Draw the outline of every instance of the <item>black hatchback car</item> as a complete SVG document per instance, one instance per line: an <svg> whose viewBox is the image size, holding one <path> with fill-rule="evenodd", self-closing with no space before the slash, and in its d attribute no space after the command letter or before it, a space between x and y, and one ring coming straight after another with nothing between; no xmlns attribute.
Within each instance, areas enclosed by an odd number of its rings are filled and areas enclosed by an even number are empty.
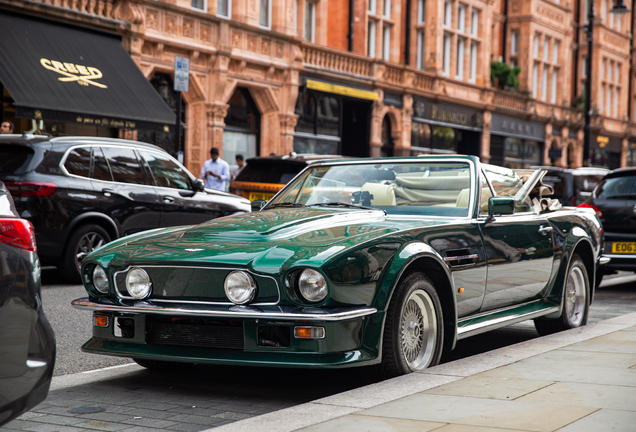
<svg viewBox="0 0 636 432"><path fill-rule="evenodd" d="M597 273L599 282L603 275L613 273L618 270L631 271L636 272L636 168L621 168L611 172L603 178L586 202L579 206L594 209L603 224L605 241L604 250L601 258L604 263Z"/></svg>
<svg viewBox="0 0 636 432"><path fill-rule="evenodd" d="M204 189L202 180L196 178L177 161L159 147L141 142L106 138L80 137L51 137L27 135L0 135L0 176L13 196L20 216L30 221L35 229L39 256L43 265L55 265L64 279L70 282L80 282L79 267L83 257L98 247L116 238L146 230L164 227L197 224L213 218L251 211L249 200L227 193Z"/></svg>
<svg viewBox="0 0 636 432"><path fill-rule="evenodd" d="M29 222L19 217L12 200L2 181L0 181L0 426L6 423L44 400L48 393L55 362L55 340L53 331L42 309L40 286L40 266L36 250L33 228Z"/></svg>
<svg viewBox="0 0 636 432"><path fill-rule="evenodd" d="M571 169L555 167L535 167L547 170L547 172L542 181L546 185L553 186L554 193L551 197L559 200L563 206L577 206L587 200L591 193L604 176L611 171L607 169L598 167L583 167Z"/></svg>

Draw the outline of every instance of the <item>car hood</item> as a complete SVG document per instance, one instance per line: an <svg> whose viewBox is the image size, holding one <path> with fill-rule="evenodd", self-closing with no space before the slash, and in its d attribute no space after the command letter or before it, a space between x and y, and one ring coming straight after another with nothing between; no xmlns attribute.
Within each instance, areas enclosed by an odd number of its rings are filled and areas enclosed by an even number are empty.
<svg viewBox="0 0 636 432"><path fill-rule="evenodd" d="M319 209L299 208L270 210L215 219L196 226L155 231L149 234L122 239L91 254L88 258L101 264L122 267L131 265L156 264L184 265L211 264L246 267L268 273L277 273L284 268L298 265L319 266L349 248L401 231L414 228L413 221L389 219L382 210ZM435 220L417 220L416 228L443 223Z"/></svg>

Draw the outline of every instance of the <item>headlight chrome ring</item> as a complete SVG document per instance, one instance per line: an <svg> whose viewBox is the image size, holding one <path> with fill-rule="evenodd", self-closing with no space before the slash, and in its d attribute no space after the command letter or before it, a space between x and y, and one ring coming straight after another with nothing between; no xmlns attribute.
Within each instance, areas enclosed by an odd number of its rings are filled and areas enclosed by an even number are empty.
<svg viewBox="0 0 636 432"><path fill-rule="evenodd" d="M298 281L298 287L301 294L305 299L311 302L318 302L323 300L326 298L328 291L326 280L320 272L312 269L305 269L300 275Z"/></svg>
<svg viewBox="0 0 636 432"><path fill-rule="evenodd" d="M140 268L133 268L128 273L126 277L126 287L129 294L136 299L144 299L150 295L152 284L151 280L147 272Z"/></svg>
<svg viewBox="0 0 636 432"><path fill-rule="evenodd" d="M236 304L244 304L248 303L254 299L256 295L256 284L254 280L247 272L241 271L233 271L227 275L224 285L225 293L229 300Z"/></svg>
<svg viewBox="0 0 636 432"><path fill-rule="evenodd" d="M100 265L96 265L92 273L92 284L99 292L104 293L108 293L109 289L109 283L107 275L104 269Z"/></svg>

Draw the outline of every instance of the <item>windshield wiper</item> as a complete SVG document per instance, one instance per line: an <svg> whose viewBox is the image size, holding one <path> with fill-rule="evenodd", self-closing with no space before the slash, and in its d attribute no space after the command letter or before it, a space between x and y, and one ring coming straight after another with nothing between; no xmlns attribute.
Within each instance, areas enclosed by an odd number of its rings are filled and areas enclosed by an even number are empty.
<svg viewBox="0 0 636 432"><path fill-rule="evenodd" d="M269 208L282 207L306 207L306 205L298 203L290 202L283 202L281 203L275 203L268 206Z"/></svg>
<svg viewBox="0 0 636 432"><path fill-rule="evenodd" d="M319 207L324 206L342 206L352 208L364 209L369 210L379 210L379 209L372 207L363 206L357 205L341 202L327 202L325 203L317 203L309 205L308 207L319 206Z"/></svg>

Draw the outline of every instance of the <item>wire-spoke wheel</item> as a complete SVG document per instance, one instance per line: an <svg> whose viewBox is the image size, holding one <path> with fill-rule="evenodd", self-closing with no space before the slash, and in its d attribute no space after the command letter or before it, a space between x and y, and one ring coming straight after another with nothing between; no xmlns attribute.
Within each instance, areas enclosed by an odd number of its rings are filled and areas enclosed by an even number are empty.
<svg viewBox="0 0 636 432"><path fill-rule="evenodd" d="M384 333L381 372L384 377L390 377L424 369L439 362L442 351L443 322L441 304L436 291L429 279L423 273L412 273L401 280L393 295L387 315Z"/></svg>
<svg viewBox="0 0 636 432"><path fill-rule="evenodd" d="M58 268L60 274L64 280L70 283L81 283L80 274L80 270L82 262L86 256L98 248L111 241L109 234L101 226L93 224L89 224L81 226L72 232L68 239L65 250Z"/></svg>
<svg viewBox="0 0 636 432"><path fill-rule="evenodd" d="M545 335L565 330L582 326L587 323L589 307L590 289L588 274L583 261L578 255L574 255L571 260L563 290L563 297L562 312L560 318L552 319L540 318L535 320L535 326L539 335Z"/></svg>

